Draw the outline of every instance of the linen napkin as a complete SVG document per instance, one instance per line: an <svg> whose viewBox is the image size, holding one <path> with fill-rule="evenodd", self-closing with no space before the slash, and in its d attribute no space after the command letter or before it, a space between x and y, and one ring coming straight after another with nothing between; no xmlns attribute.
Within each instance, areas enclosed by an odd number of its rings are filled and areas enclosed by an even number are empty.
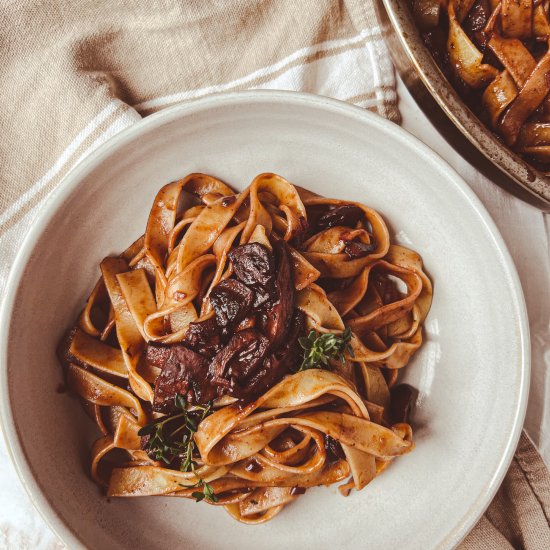
<svg viewBox="0 0 550 550"><path fill-rule="evenodd" d="M164 0L55 1L21 0L6 2L0 9L0 91L2 100L0 154L0 291L25 233L46 198L76 163L113 135L147 115L175 103L196 99L215 92L267 88L305 91L349 101L399 123L394 71L374 13L373 0L210 0ZM504 484L486 514L462 544L463 548L550 548L550 484L547 470L533 445L524 434ZM2 446L0 454L0 548L35 549L62 548L35 511L18 483Z"/></svg>

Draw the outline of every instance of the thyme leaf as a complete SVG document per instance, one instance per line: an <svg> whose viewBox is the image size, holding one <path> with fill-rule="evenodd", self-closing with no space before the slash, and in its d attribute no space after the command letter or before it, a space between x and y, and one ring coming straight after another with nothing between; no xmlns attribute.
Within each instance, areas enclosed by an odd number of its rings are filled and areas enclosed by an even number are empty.
<svg viewBox="0 0 550 550"><path fill-rule="evenodd" d="M298 370L301 371L316 368L330 369L330 365L329 360L335 359L341 362L345 361L345 354L346 352L353 357L353 351L350 344L352 333L351 329L347 327L342 334L325 333L320 334L313 330L310 331L307 337L301 337L298 341L303 350L303 360Z"/></svg>
<svg viewBox="0 0 550 550"><path fill-rule="evenodd" d="M202 491L196 491L192 493L193 498L198 502L202 501L203 499L210 502L215 503L219 501L218 497L215 493L212 486L200 478L199 479L198 483L192 487L198 487L202 489Z"/></svg>
<svg viewBox="0 0 550 550"><path fill-rule="evenodd" d="M195 406L189 407L183 395L177 393L174 401L177 409L181 411L171 415L163 417L141 428L138 432L139 437L149 436L143 447L148 454L157 461L161 461L168 465L179 459L181 471L189 471L197 465L194 459L196 448L194 440L194 435L201 421L212 412L212 402L204 406Z"/></svg>
<svg viewBox="0 0 550 550"><path fill-rule="evenodd" d="M209 501L216 504L219 500L218 496L215 493L212 486L201 478L199 478L198 482L190 487L186 486L180 483L179 485L186 488L198 488L203 490L201 491L195 491L190 494L198 502L204 500Z"/></svg>

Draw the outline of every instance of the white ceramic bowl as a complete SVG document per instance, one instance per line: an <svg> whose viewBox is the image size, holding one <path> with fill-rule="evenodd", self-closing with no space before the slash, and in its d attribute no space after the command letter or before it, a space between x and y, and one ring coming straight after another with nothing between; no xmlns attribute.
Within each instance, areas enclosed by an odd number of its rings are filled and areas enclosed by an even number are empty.
<svg viewBox="0 0 550 550"><path fill-rule="evenodd" d="M469 188L441 159L400 128L358 108L324 98L280 92L253 92L217 96L194 103L175 107L152 116L110 140L71 173L49 201L26 238L9 279L1 319L1 409L3 426L18 473L38 509L70 548L146 549L153 548L316 548L450 548L466 534L489 503L505 473L518 440L525 411L529 373L528 331L524 303L515 269L493 222ZM383 213L396 240L420 252L435 285L434 303L426 324L427 341L405 372L405 379L420 390L414 421L416 448L361 492L343 499L335 487L313 489L268 524L252 527L238 524L221 509L171 498L106 499L88 477L89 446L97 434L75 399L55 392L63 377L54 352L60 336L77 315L98 275L98 263L105 255L117 253L144 231L147 215L156 191L165 183L195 170L210 173L241 189L259 172L274 171L302 186L328 196L363 201Z"/></svg>

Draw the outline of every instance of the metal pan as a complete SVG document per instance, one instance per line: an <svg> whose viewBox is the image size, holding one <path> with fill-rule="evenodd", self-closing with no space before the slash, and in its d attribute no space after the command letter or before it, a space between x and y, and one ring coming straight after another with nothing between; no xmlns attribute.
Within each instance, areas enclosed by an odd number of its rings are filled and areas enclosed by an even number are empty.
<svg viewBox="0 0 550 550"><path fill-rule="evenodd" d="M377 14L383 28L389 29L386 37L394 63L404 82L428 117L453 145L481 171L498 184L530 203L546 211L550 211L550 179L527 163L498 140L494 134L484 125L466 105L447 80L422 41L411 15L406 0L377 0ZM503 173L498 173L489 163L479 158L474 149L462 139L454 129L449 128L448 119L452 122L475 148ZM434 100L441 109L435 107Z"/></svg>

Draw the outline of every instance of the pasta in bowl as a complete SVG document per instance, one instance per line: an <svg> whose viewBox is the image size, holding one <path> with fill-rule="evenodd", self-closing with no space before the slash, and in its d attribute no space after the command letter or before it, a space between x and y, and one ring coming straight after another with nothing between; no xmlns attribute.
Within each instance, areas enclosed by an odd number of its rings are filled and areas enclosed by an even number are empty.
<svg viewBox="0 0 550 550"><path fill-rule="evenodd" d="M309 487L339 483L342 494L362 489L397 458L415 447L407 415L413 390L397 383L398 373L422 344L422 326L431 305L432 289L418 253L391 243L386 223L376 211L359 203L321 197L271 173L263 173L239 194L215 177L196 173L164 186L155 197L143 235L118 257L107 257L100 263L101 275L74 327L58 348L68 384L103 434L92 447L91 476L112 497L165 495L188 498L223 506L234 518L245 523L262 523L272 518Z"/></svg>

